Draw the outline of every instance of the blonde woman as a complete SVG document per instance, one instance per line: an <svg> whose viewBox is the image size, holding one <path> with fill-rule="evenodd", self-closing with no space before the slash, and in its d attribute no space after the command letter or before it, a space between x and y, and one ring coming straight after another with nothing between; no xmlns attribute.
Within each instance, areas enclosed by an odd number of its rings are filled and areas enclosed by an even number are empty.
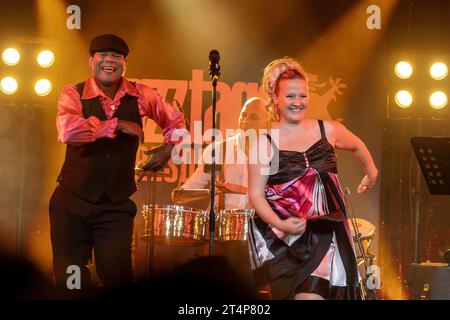
<svg viewBox="0 0 450 320"><path fill-rule="evenodd" d="M325 299L359 299L358 285L359 279L353 242L346 217L343 192L338 179L335 149L350 150L358 160L365 174L358 188L358 192L365 192L375 185L378 173L370 153L362 141L338 122L313 119L306 117L309 105L308 82L306 73L297 61L289 57L273 61L264 69L263 86L274 107L280 121L267 135L260 136L260 141L251 144L251 152L262 152L272 160L266 166L261 160L249 165L249 198L258 215L252 221L249 244L251 263L257 277L269 282L273 299L294 299L298 300ZM272 139L276 129L279 139ZM277 171L267 170L276 167Z"/></svg>

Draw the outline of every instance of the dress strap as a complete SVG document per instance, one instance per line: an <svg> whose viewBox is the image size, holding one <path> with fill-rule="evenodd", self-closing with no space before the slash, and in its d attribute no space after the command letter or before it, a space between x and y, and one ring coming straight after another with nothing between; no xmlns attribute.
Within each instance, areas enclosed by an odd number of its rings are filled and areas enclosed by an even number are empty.
<svg viewBox="0 0 450 320"><path fill-rule="evenodd" d="M326 138L325 128L324 127L323 120L318 120L319 125L321 134L321 138Z"/></svg>
<svg viewBox="0 0 450 320"><path fill-rule="evenodd" d="M270 168L269 172L269 176L277 173L279 169L279 161L280 163L279 154L279 149L275 142L270 135L271 134L266 133L262 134L265 135L271 144L272 147L274 151L274 155L269 163Z"/></svg>
<svg viewBox="0 0 450 320"><path fill-rule="evenodd" d="M262 134L268 137L267 138L276 152L279 150L276 144L273 140L271 136L269 135L271 134L266 133Z"/></svg>

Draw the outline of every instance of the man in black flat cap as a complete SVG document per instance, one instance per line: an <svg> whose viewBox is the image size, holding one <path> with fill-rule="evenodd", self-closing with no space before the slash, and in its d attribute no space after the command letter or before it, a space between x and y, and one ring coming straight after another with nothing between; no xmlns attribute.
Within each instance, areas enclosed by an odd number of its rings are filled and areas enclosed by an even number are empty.
<svg viewBox="0 0 450 320"><path fill-rule="evenodd" d="M136 190L134 175L135 160L139 143L144 141L143 127L141 118L146 116L154 120L163 130L165 142L144 166L145 170L160 170L169 160L173 146L172 133L178 129L185 129L184 117L152 89L142 84L130 82L123 77L126 66L126 58L129 52L126 42L117 36L110 34L103 34L91 39L89 64L93 76L78 85L65 85L59 98L56 122L59 142L67 144L66 157L58 178L58 184L50 200L50 221L53 256L53 267L57 287L67 287L68 280L74 271L72 265L81 268L81 289L90 285L90 276L87 264L94 248L97 273L104 286L112 287L132 282L131 243L134 217L137 210L136 205L129 198Z"/></svg>

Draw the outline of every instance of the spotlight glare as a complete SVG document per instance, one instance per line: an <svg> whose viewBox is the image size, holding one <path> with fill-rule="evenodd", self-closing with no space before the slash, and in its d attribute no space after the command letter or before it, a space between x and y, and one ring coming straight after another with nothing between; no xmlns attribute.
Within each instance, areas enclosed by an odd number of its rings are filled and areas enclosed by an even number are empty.
<svg viewBox="0 0 450 320"><path fill-rule="evenodd" d="M13 94L17 91L18 87L17 81L14 78L10 77L5 77L1 80L0 85L0 90L4 93L9 95Z"/></svg>
<svg viewBox="0 0 450 320"><path fill-rule="evenodd" d="M34 89L37 95L41 96L45 96L49 94L50 93L52 89L52 85L50 81L47 79L41 79L37 81L34 87Z"/></svg>
<svg viewBox="0 0 450 320"><path fill-rule="evenodd" d="M447 105L448 100L447 96L444 92L440 91L436 91L430 95L429 101L432 108L439 110L443 108Z"/></svg>
<svg viewBox="0 0 450 320"><path fill-rule="evenodd" d="M432 78L436 80L441 80L445 78L448 74L448 69L445 63L440 62L436 62L431 66L429 71Z"/></svg>
<svg viewBox="0 0 450 320"><path fill-rule="evenodd" d="M411 93L405 90L399 90L395 95L395 101L399 107L403 108L407 108L411 106L413 99Z"/></svg>
<svg viewBox="0 0 450 320"><path fill-rule="evenodd" d="M20 60L20 54L17 49L12 48L8 48L4 50L2 54L2 59L5 64L8 65L12 66L17 64Z"/></svg>
<svg viewBox="0 0 450 320"><path fill-rule="evenodd" d="M395 72L398 77L402 79L408 79L412 75L413 69L410 63L409 63L405 61L399 61L395 66Z"/></svg>
<svg viewBox="0 0 450 320"><path fill-rule="evenodd" d="M54 62L55 58L55 56L53 52L49 50L44 50L40 52L37 57L37 61L39 65L40 66L44 68L50 67Z"/></svg>

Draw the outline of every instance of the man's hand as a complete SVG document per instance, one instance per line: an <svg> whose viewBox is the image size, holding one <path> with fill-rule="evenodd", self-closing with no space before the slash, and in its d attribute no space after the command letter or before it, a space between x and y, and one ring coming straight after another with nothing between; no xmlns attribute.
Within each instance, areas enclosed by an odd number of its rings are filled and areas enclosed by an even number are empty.
<svg viewBox="0 0 450 320"><path fill-rule="evenodd" d="M116 131L121 131L129 135L136 135L139 139L140 143L144 143L144 133L141 127L136 123L128 121L123 120L119 120L118 123L118 127L117 125Z"/></svg>
<svg viewBox="0 0 450 320"><path fill-rule="evenodd" d="M169 144L164 144L164 145L149 151L145 151L144 153L148 155L151 155L147 162L141 168L145 171L158 171L162 169L164 167L171 157L171 153L174 146L175 145Z"/></svg>

